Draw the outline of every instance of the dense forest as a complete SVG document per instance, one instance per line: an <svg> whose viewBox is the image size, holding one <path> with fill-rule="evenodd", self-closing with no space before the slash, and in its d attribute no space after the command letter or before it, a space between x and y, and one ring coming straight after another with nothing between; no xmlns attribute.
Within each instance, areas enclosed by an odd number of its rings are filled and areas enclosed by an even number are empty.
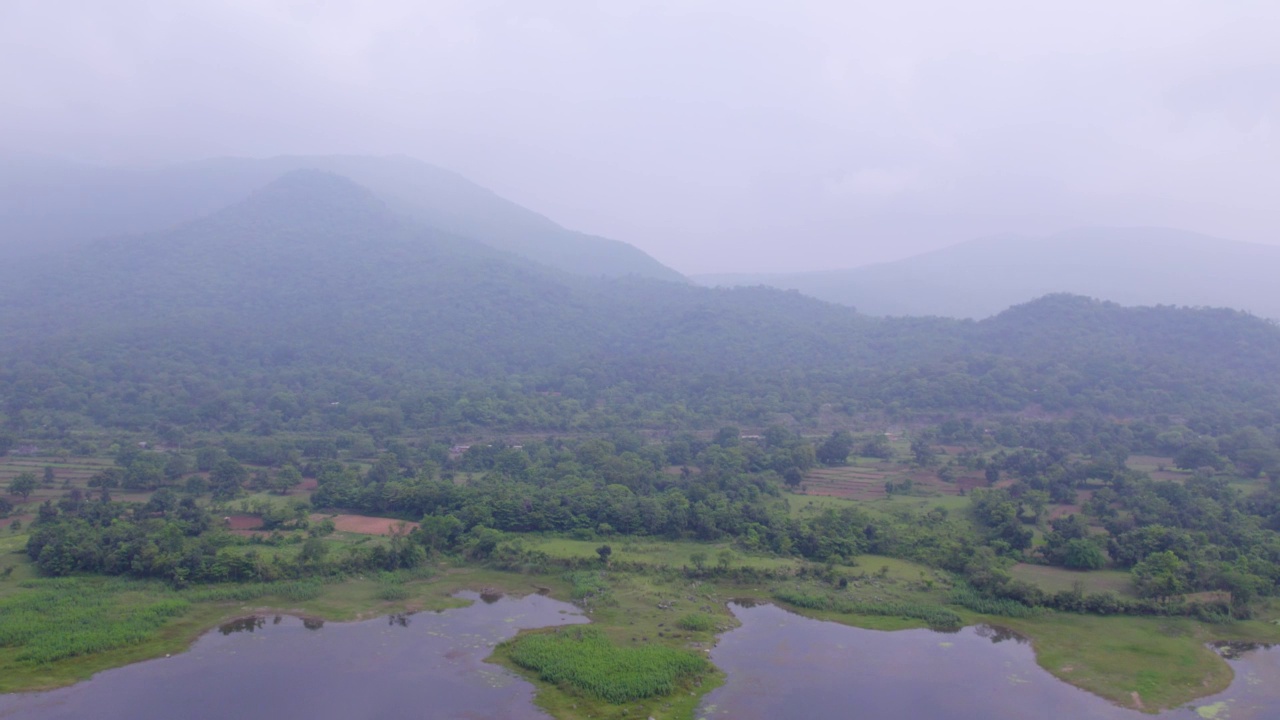
<svg viewBox="0 0 1280 720"><path fill-rule="evenodd" d="M727 422L763 426L785 415L803 423L829 407L848 416L875 411L901 417L940 413L1093 412L1115 417L1249 417L1249 424L1266 430L1280 413L1280 331L1272 323L1235 311L1164 307L1131 309L1071 296L1049 296L981 322L934 319L874 319L797 295L761 288L714 290L642 278L594 279L568 275L396 216L373 194L338 176L300 171L286 176L236 206L162 234L105 240L70 251L8 264L0 273L0 380L7 433L54 440L88 429L121 429L179 437L188 432L248 433L366 431L380 438L407 430L586 431L614 427L711 430Z"/></svg>
<svg viewBox="0 0 1280 720"><path fill-rule="evenodd" d="M1048 296L979 322L929 318L876 319L788 292L759 288L715 290L655 279L570 274L398 215L371 192L336 174L296 170L231 207L160 233L109 239L10 264L0 271L0 451L38 445L70 455L112 454L115 466L39 506L26 550L46 575L90 572L163 578L174 583L253 581L414 566L441 554L537 565L548 561L508 540L510 532L598 539L628 536L731 543L740 550L832 565L869 553L910 559L962 577L970 597L1020 607L1146 613L1249 614L1251 598L1280 592L1280 328L1246 313L1208 308L1128 308L1070 295ZM798 517L790 494L812 470L896 454L909 466L953 484L958 475L984 478L964 512L889 512L848 505ZM1047 593L1008 574L1012 562L1131 571L1141 599ZM305 477L316 482L310 502L256 507L267 529L304 547L282 558L254 539L232 534L210 513L248 492L288 491ZM307 519L313 506L398 518L417 524L383 543L329 557L325 526ZM1138 452L1167 458L1189 476L1161 482L1125 463ZM1199 590L1228 593L1230 602L1215 609L1177 599ZM889 448L883 428L903 428L910 451ZM25 500L33 487L25 476L10 496ZM117 493L146 493L145 501L114 500Z"/></svg>

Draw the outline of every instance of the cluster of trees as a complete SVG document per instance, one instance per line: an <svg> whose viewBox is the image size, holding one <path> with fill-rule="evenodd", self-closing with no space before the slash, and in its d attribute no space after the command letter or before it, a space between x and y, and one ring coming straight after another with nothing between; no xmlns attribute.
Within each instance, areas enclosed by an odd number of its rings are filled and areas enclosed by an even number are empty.
<svg viewBox="0 0 1280 720"><path fill-rule="evenodd" d="M906 460L946 473L952 470L981 471L1000 487L974 490L969 513L868 513L853 507L794 518L782 489L818 464L843 464L854 454L884 457L895 453L883 434L836 431L813 442L778 424L748 438L736 427L724 427L709 437L680 432L656 443L621 428L602 437L532 441L520 446L478 442L456 456L442 442L388 440L373 462L356 464L335 459L357 445L341 438L327 440L245 437L185 454L125 446L116 453L116 466L100 472L89 483L100 491L93 501L76 492L41 508L29 550L41 569L52 574L91 571L164 577L183 582L271 577L338 567L400 567L439 552L489 559L502 544L502 532L554 532L592 539L628 535L734 542L741 550L798 556L825 563L872 553L909 558L962 574L979 593L1032 605L1145 613L1184 593L1215 589L1231 594L1234 614L1247 614L1251 599L1280 589L1280 485L1273 483L1248 497L1235 490L1213 464L1200 465L1181 482L1155 481L1125 464L1132 453L1211 449L1225 467L1246 476L1275 470L1250 463L1277 450L1274 431L1261 429L1252 415L1193 421L1158 418L1120 423L1086 412L1061 421L947 419L931 429L916 428ZM296 568L285 571L237 548L244 540L221 533L192 499L206 492L216 501L233 499L246 488L285 491L305 476L316 478L315 505L420 521L420 527L374 557L327 558L324 543L310 541ZM1132 606L1113 599L1047 595L1011 579L1002 569L1015 559L1084 570L1112 567L1129 570L1146 601ZM113 488L156 491L150 503L133 506L110 501ZM937 444L960 444L970 448L939 466ZM288 527L302 516L268 512L273 526ZM1079 511L1049 520L1048 509L1057 504L1077 505ZM251 471L241 459L278 462L276 469ZM1043 542L1033 542L1036 527L1043 529Z"/></svg>
<svg viewBox="0 0 1280 720"><path fill-rule="evenodd" d="M49 501L41 505L27 544L27 553L41 573L53 576L93 573L163 579L178 586L210 582L267 582L298 577L417 567L426 560L426 549L403 534L394 535L387 544L351 547L339 557L333 557L323 536L334 531L331 522L312 524L306 519L309 506L304 504L290 511L268 510L263 517L271 527L294 531L291 536L301 546L283 559L279 553L268 554L254 540L229 534L221 521L190 497L182 497L170 488L161 488L145 503L124 503L102 498L89 498L74 489L56 503Z"/></svg>
<svg viewBox="0 0 1280 720"><path fill-rule="evenodd" d="M8 434L71 443L76 430L103 428L145 432L173 445L206 430L268 437L281 432L372 437L375 445L408 432L606 431L615 428L710 429L727 422L764 426L780 414L810 422L825 408L850 415L877 413L904 419L955 413L1010 414L1032 406L1047 411L1147 418L1162 414L1188 417L1190 433L1165 436L1183 465L1276 468L1280 455L1248 436L1205 444L1195 423L1244 416L1264 434L1274 431L1280 412L1280 330L1256 318L1208 310L1118 308L1075 298L1049 298L981 323L935 320L875 320L763 290L720 294L700 289L673 289L658 283L616 281L607 289L566 291L563 307L525 300L518 282L484 305L454 318L398 307L384 314L415 319L393 327L378 313L331 308L324 317L360 316L339 328L325 328L320 317L294 323L286 316L243 328L245 336L169 322L154 332L113 336L73 333L57 343L6 342L0 372ZM547 318L532 319L521 311L484 334L473 332L513 313L501 302L542 308ZM616 320L580 317L596 308L610 308ZM402 328L423 326L423 337L406 337ZM371 307L352 296L351 308ZM380 296L374 310L394 300Z"/></svg>

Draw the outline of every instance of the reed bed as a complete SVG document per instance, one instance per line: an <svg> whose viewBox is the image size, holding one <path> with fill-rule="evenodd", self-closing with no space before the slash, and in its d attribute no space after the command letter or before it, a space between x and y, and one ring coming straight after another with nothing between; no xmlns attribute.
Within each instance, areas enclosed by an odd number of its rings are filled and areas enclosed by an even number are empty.
<svg viewBox="0 0 1280 720"><path fill-rule="evenodd" d="M0 600L0 647L17 649L13 657L21 663L40 665L78 656L113 650L146 642L173 617L183 614L189 607L188 601L177 596L140 602L121 602L115 583L75 578L62 578L55 582L38 581L27 586L35 591Z"/></svg>

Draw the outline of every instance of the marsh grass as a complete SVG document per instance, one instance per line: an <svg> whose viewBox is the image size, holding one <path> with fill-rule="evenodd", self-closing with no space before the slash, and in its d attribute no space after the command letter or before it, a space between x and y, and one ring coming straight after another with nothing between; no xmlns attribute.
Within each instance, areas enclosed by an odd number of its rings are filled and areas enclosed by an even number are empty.
<svg viewBox="0 0 1280 720"><path fill-rule="evenodd" d="M525 634L500 646L515 665L537 673L540 680L613 704L619 704L672 694L684 684L712 670L711 664L704 658L691 652L659 645L646 645L638 647L622 647L615 644L600 630L589 627L574 627L555 631Z"/></svg>
<svg viewBox="0 0 1280 720"><path fill-rule="evenodd" d="M1015 600L1004 598L992 598L985 596L966 584L961 584L954 588L950 593L948 598L951 603L981 614L1017 618L1025 618L1034 617L1042 613L1044 609L1031 607Z"/></svg>
<svg viewBox="0 0 1280 720"><path fill-rule="evenodd" d="M126 607L113 603L112 593L136 591L129 581L106 581L95 579L60 578L47 580L29 580L22 584L29 591L0 600L0 647L12 649L14 660L23 664L42 665L74 657L98 653L147 642L171 619L185 613L189 607L189 601L178 597L164 597Z"/></svg>

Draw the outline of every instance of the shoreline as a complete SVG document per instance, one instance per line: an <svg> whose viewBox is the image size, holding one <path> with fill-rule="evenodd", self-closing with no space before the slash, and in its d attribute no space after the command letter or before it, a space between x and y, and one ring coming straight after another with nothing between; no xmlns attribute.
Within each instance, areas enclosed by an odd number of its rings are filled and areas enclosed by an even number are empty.
<svg viewBox="0 0 1280 720"><path fill-rule="evenodd" d="M1057 680L1090 693L1114 705L1153 714L1225 691L1235 679L1231 665L1209 645L1216 642L1280 643L1280 628L1257 620L1226 626L1209 626L1182 618L1105 617L1054 613L1035 618L1006 618L965 613L965 627L985 624L1007 628L1028 639L1037 664ZM434 578L414 582L415 594L405 601L392 602L373 599L374 580L355 578L325 585L325 592L315 600L248 605L223 602L192 603L191 610L160 631L157 637L142 644L75 658L7 678L14 684L2 694L42 693L73 685L107 670L188 651L200 637L229 622L273 613L327 622L357 622L400 613L436 612L469 605L475 600L455 597L459 592L500 592L517 598L539 593L567 603L570 595L563 579L550 574L526 575L480 568L447 568ZM1133 688L1094 662L1109 649L1101 642L1109 637L1119 644L1139 640L1159 641L1181 653L1194 652L1195 669L1160 687ZM802 617L884 632L927 627L923 622L893 617L853 615L795 607L761 592L711 580L693 583L715 594L716 617L733 618L728 603L746 601L769 603ZM659 628L658 619L673 620L671 615L651 611L643 618L642 602L630 597L623 607L583 607L589 622L616 637L644 632L633 628L637 618ZM503 661L496 649L484 660L508 668L534 685L537 704L562 719L579 717L568 705L585 705L584 700L537 679L536 675ZM731 627L718 626L709 632L686 636L677 647L693 646L706 654ZM701 697L724 682L724 672L713 666L712 672L695 691L695 702L686 704L690 715L660 713L654 717L691 717ZM633 583L650 578L622 576L619 583ZM1117 662L1133 664L1145 658L1121 657Z"/></svg>

